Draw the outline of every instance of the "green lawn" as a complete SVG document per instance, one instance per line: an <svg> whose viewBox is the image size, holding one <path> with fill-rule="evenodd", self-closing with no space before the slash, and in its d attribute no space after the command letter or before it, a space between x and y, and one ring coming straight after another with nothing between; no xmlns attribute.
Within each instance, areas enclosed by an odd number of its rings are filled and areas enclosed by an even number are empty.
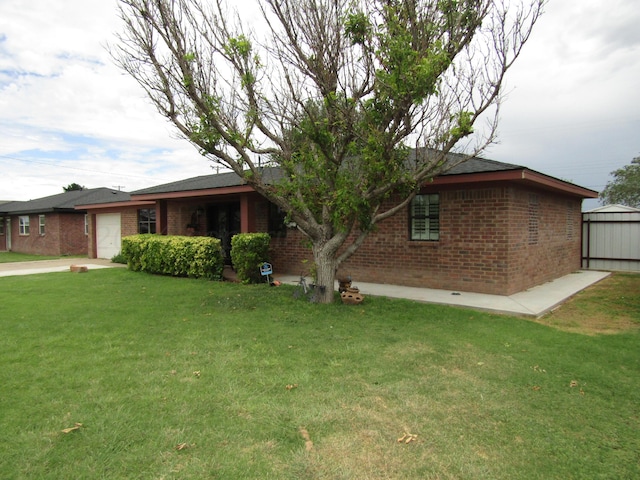
<svg viewBox="0 0 640 480"><path fill-rule="evenodd" d="M22 253L10 252L2 251L4 252L0 252L0 263L19 262L46 260L61 258L56 256L47 256L27 254Z"/></svg>
<svg viewBox="0 0 640 480"><path fill-rule="evenodd" d="M637 329L613 335L584 335L521 319L396 300L366 298L362 306L316 305L292 298L292 287L249 286L153 276L120 269L104 269L82 274L62 273L0 278L0 479L429 479L619 479L640 478L640 335ZM631 311L633 322L640 322L640 311Z"/></svg>

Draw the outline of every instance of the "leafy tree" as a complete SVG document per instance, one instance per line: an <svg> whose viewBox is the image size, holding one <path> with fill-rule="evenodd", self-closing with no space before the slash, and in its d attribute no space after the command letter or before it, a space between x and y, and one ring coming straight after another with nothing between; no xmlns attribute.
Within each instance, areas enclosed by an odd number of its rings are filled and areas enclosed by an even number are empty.
<svg viewBox="0 0 640 480"><path fill-rule="evenodd" d="M84 190L86 187L80 185L74 182L74 183L69 184L67 187L63 187L64 192L75 191Z"/></svg>
<svg viewBox="0 0 640 480"><path fill-rule="evenodd" d="M283 209L311 242L319 285L332 285L339 265L355 252L375 225L406 207L423 183L452 165L449 152L464 152L458 163L478 154L495 139L503 81L506 73L520 53L542 11L545 0L498 1L494 0L256 0L262 21L252 25L243 22L240 13L231 14L221 0L120 0L120 14L125 26L110 54L142 87L157 108L207 158L232 169L257 191ZM265 159L282 169L283 179L275 184L261 167ZM332 302L333 294L329 287L323 301Z"/></svg>
<svg viewBox="0 0 640 480"><path fill-rule="evenodd" d="M631 164L611 172L614 179L608 182L605 188L600 194L600 198L603 204L620 204L632 207L640 208L640 156L632 159Z"/></svg>

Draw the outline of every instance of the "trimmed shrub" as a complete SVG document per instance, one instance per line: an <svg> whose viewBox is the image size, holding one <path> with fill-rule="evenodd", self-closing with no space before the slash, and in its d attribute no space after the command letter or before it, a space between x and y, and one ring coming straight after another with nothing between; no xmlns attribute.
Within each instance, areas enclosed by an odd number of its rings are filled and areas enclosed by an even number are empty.
<svg viewBox="0 0 640 480"><path fill-rule="evenodd" d="M165 236L153 234L142 234L123 237L121 254L126 258L129 269L135 271L144 271L149 273L185 277L203 278L221 280L224 266L221 244L219 239L207 237Z"/></svg>
<svg viewBox="0 0 640 480"><path fill-rule="evenodd" d="M111 259L111 263L127 264L127 260L125 256L120 252L118 254L114 255Z"/></svg>
<svg viewBox="0 0 640 480"><path fill-rule="evenodd" d="M268 233L242 233L233 236L231 242L231 257L234 269L236 272L240 281L244 283L259 283L263 280L259 268L264 262L268 262L269 253L270 237Z"/></svg>

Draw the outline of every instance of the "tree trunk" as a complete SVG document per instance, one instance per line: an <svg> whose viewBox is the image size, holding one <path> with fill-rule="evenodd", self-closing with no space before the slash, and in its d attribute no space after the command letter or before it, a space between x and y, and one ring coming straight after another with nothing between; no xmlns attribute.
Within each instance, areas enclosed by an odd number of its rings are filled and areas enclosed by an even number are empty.
<svg viewBox="0 0 640 480"><path fill-rule="evenodd" d="M316 301L319 303L332 303L334 300L334 289L335 277L338 265L335 249L328 247L326 243L322 245L314 245L313 250L314 260L316 268Z"/></svg>

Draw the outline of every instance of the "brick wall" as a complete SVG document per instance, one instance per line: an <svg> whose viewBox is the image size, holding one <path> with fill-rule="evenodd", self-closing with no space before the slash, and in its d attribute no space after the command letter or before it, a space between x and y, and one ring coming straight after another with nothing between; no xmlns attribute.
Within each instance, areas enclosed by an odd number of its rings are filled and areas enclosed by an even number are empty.
<svg viewBox="0 0 640 480"><path fill-rule="evenodd" d="M581 199L560 195L517 184L506 185L495 183L463 189L452 187L428 188L421 193L440 193L440 237L438 241L410 241L409 236L409 218L408 209L380 223L355 254L339 268L338 275L350 274L355 281L396 284L440 289L509 295L580 269ZM272 238L270 260L276 273L298 274L310 272L312 256L308 239L295 228L288 228L286 238ZM207 199L173 200L166 202L167 233L171 235L188 235L187 225L192 223L195 210L202 206L204 213L198 217L199 233L206 234ZM255 231L268 231L268 201L252 196L249 210L254 216L251 222ZM136 234L138 230L137 207L120 208L123 236ZM17 220L12 232L18 232ZM236 196L225 201L238 201ZM33 224L37 230L37 215Z"/></svg>
<svg viewBox="0 0 640 480"><path fill-rule="evenodd" d="M350 274L355 281L396 284L440 289L509 295L580 269L580 244L581 200L518 186L501 186L496 184L472 189L426 190L422 193L440 193L440 240L433 242L409 240L409 220L408 209L381 223L355 254L340 267L338 274ZM306 269L302 260L312 258L302 234L289 228L286 239L272 239L272 262L276 271L297 274Z"/></svg>
<svg viewBox="0 0 640 480"><path fill-rule="evenodd" d="M20 235L19 228L19 215L11 215L11 248L14 252L53 256L68 255L88 255L88 244L84 226L84 213L45 213L45 232L43 236L39 232L39 214L30 214L30 235Z"/></svg>
<svg viewBox="0 0 640 480"><path fill-rule="evenodd" d="M509 271L509 293L514 293L551 280L580 269L581 200L533 190L522 190L514 192L511 210L511 223L513 227L510 232Z"/></svg>
<svg viewBox="0 0 640 480"><path fill-rule="evenodd" d="M313 257L311 251L309 240L296 228L287 228L286 236L279 238L272 238L270 244L270 259L275 273L286 273L298 275L302 272L308 275L310 271Z"/></svg>

